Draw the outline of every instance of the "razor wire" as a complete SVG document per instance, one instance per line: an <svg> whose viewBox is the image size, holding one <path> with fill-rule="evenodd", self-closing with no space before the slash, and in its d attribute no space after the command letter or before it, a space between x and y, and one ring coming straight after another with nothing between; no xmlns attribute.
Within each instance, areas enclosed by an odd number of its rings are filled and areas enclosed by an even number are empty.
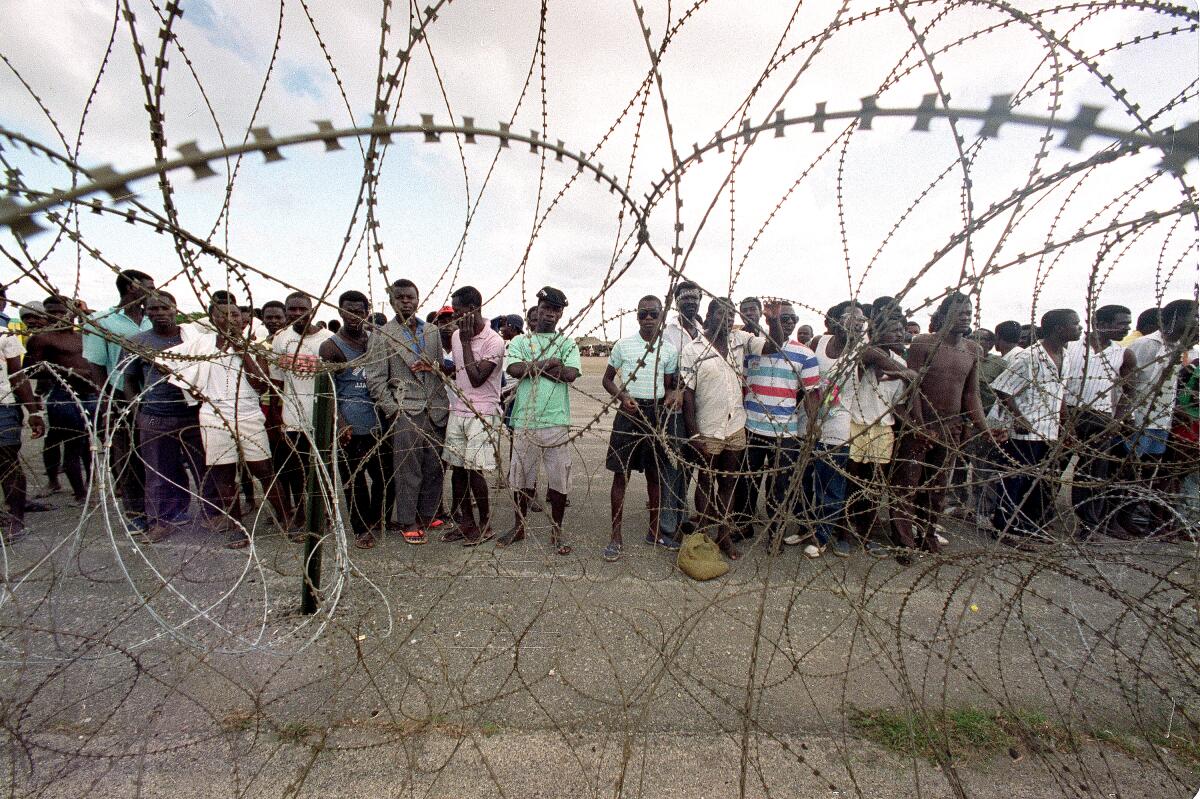
<svg viewBox="0 0 1200 799"><path fill-rule="evenodd" d="M138 789L178 752L222 752L233 763L228 792L254 791L259 774L289 766L289 743L309 759L288 774L296 794L348 752L403 752L406 792L436 793L464 763L479 761L479 795L521 792L487 739L491 715L549 733L561 787L597 795L651 795L657 712L688 717L681 730L716 730L737 795L788 795L819 790L870 796L870 770L855 762L852 730L870 739L880 699L859 694L861 674L881 682L905 723L907 790L928 793L927 759L953 796L989 795L956 749L949 718L970 694L1064 796L1124 789L1131 756L1166 795L1182 795L1197 761L1195 589L1197 451L1185 443L1153 469L1112 445L1115 434L1140 442L1135 424L1081 441L1061 436L1032 464L974 434L934 442L948 453L932 477L962 495L967 519L934 504L922 523L918 500L938 491L921 476L925 430L898 422L890 463L865 470L832 453L812 427L786 461L775 451L760 469L703 459L660 421L646 432L663 463L761 497L750 522L779 533L748 539L740 562L715 588L686 581L667 558L606 572L595 532L567 513L571 557L539 549L549 526L532 516L526 551L474 549L440 562L414 558L384 566L355 549L348 502L359 469L338 447L312 463L330 552L316 617L291 614L302 561L265 499L280 475L237 499L241 515L189 483L194 510L249 540L245 555L225 553L200 524L185 544L147 543L127 522L121 495L138 396L126 401L108 384L85 393L69 369L46 360L29 373L82 423L87 459L77 525L51 533L28 521L46 551L5 542L2 658L16 677L0 694L13 790L78 796L103 783ZM74 132L20 59L0 52L9 74L54 132L53 139L0 123L2 253L22 291L79 299L84 272L138 267L110 254L99 226L122 219L136 235L169 236L178 263L150 271L188 303L212 308L221 289L258 308L264 292L309 294L316 313L337 313L341 290L363 288L374 309L397 277L416 280L424 308L471 282L492 309L511 285L527 305L537 255L578 204L605 198L596 235L605 242L588 290L570 290L561 338L605 338L634 314L612 298L643 275L655 275L663 321L680 313L677 289L703 271L709 240L727 237L728 276L697 280L710 310L762 271L779 277L759 302L787 303L845 349L822 379L822 417L875 367L864 361L885 329L965 293L977 326L989 283L1033 265L1027 322L1036 326L1047 282L1082 252L1093 265L1074 305L1085 337L1118 272L1141 269L1139 248L1162 239L1154 268L1155 302L1195 297L1198 209L1190 174L1197 156L1196 81L1172 87L1170 101L1144 110L1133 100L1135 80L1105 57L1147 51L1160 41L1196 39L1196 8L1157 2L1050 4L1033 10L1003 2L892 2L861 10L843 2L815 34L800 34L808 10L798 3L724 124L700 134L680 126L673 58L709 19L731 24L711 2L627 9L642 76L594 141L571 147L556 134L555 75L564 59L554 37L567 6L541 1L522 87L508 114L491 126L455 96L440 55L463 4L381 6L372 106L360 108L333 47L336 21L307 2L277 4L264 73L246 123L223 119L183 23L209 4L121 0L111 8L111 31ZM247 181L357 153L354 201L325 237L340 244L320 287L233 246L239 187ZM849 316L785 289L788 273L763 259L764 247L829 166L839 248ZM445 158L464 198L461 222L437 230L451 252L436 268L411 267L389 232L394 175L424 158ZM887 130L883 146L945 139L952 146L877 237L856 236L850 173L863 163L893 169L868 151ZM813 507L814 465L869 505L874 559L855 573L830 556L809 562L781 542L783 529L813 530L824 521L854 541L851 519ZM261 118L298 35L287 24L300 15L342 105L307 126ZM960 52L1018 31L1039 43L1042 60L982 106L956 100L948 87ZM610 431L620 403L586 374L572 385L573 506L601 505L607 481L594 445ZM825 85L814 102L806 79L864 29L887 22L907 34L874 91L854 98ZM140 167L91 166L84 141L95 106L127 92L139 96L154 160ZM529 208L513 208L507 225L529 230L513 265L465 276L507 169L526 168L537 159ZM959 219L873 304L862 293L940 192L957 193ZM1051 514L1012 548L977 507L1006 475L1050 493ZM1158 526L1147 539L1122 545L1083 536L1073 492L1097 461L1118 471L1093 487L1116 514ZM171 137L165 100L183 65L217 135L215 144ZM474 584L527 563L525 602L444 615ZM1025 132L1038 134L1031 158L996 192L979 192L975 176ZM115 338L75 301L33 333L102 336L149 360L162 356ZM289 367L244 323L243 333L203 327L237 357L283 373ZM937 358L975 350L933 331L926 365L901 377L910 408ZM1143 26L1094 50L1077 43L1089 25L1130 15ZM212 223L184 222L187 202L219 179L224 189ZM1091 80L1112 102L1065 107L1069 81ZM788 179L770 198L746 176L774 159ZM114 615L63 623L90 594L116 605ZM712 669L713 627L747 647ZM477 410L491 448L502 454L513 433ZM879 540L900 518L916 520L921 540ZM617 580L637 605L592 607ZM557 620L575 622L575 661L544 654L570 639ZM225 357L173 355L171 377ZM1149 746L1097 746L1109 726ZM376 347L394 354L407 344L374 325ZM113 55L132 54L136 80L114 75ZM76 259L70 286L52 257L61 247ZM492 519L508 518L509 486L491 497ZM239 448L239 420L217 411L218 426ZM916 103L891 98L923 77L927 90ZM1144 391L1155 397L1179 372L1168 366ZM409 96L425 89L442 104L414 111ZM1042 242L1020 238L1050 208ZM170 722L176 705L193 721L182 737ZM723 507L707 530L734 523L734 507ZM789 708L810 718L800 729L779 719ZM624 378L659 367L649 352ZM788 153L821 144L793 168ZM1186 347L1166 348L1157 360L1174 363ZM467 398L451 377L441 377L450 396ZM765 502L781 483L780 516ZM159 744L158 726L183 739ZM627 494L625 538L636 514ZM403 547L393 531L380 549ZM212 694L201 674L227 688Z"/></svg>

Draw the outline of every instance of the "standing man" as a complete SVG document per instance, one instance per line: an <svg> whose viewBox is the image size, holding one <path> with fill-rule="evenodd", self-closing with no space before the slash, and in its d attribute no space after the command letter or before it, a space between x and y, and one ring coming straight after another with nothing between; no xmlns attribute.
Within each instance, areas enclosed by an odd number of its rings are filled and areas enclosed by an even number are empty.
<svg viewBox="0 0 1200 799"><path fill-rule="evenodd" d="M650 522L644 541L649 544L678 550L677 530L662 530L660 515L662 483L660 465L667 459L658 435L665 423L664 414L676 412L682 401L677 386L679 355L661 336L662 303L656 296L650 295L639 300L637 308L638 334L620 340L613 347L602 381L603 388L620 403L608 445L606 468L614 474L610 493L611 537L601 556L610 562L618 560L623 550L622 525L626 489L631 470L643 472L646 476Z"/></svg>
<svg viewBox="0 0 1200 799"><path fill-rule="evenodd" d="M911 342L914 337L921 334L921 328L919 323L915 321L909 321L905 324L904 331L904 343L907 344Z"/></svg>
<svg viewBox="0 0 1200 799"><path fill-rule="evenodd" d="M74 501L78 506L86 501L92 462L89 425L95 418L97 403L97 389L92 380L94 373L92 366L83 356L83 338L75 323L75 313L71 301L60 295L50 295L43 303L47 323L45 328L34 333L28 341L24 363L26 375L36 375L44 398L50 435L45 445L59 448L61 452L61 467L72 489Z"/></svg>
<svg viewBox="0 0 1200 799"><path fill-rule="evenodd" d="M814 332L811 325L803 324L798 327L796 333L796 341L806 347L808 347L814 336Z"/></svg>
<svg viewBox="0 0 1200 799"><path fill-rule="evenodd" d="M180 388L170 383L160 364L160 353L183 343L182 333L176 321L177 308L174 296L164 291L155 291L145 301L146 314L153 328L129 338L124 369L124 389L126 401L137 407L136 426L139 438L139 449L146 468L146 515L148 523L146 537L151 543L163 540L187 520L191 497L188 487L188 472L192 475L197 495L202 491L204 473L204 454L199 425L198 407L188 402Z"/></svg>
<svg viewBox="0 0 1200 799"><path fill-rule="evenodd" d="M1104 495L1108 488L1114 465L1121 459L1116 450L1119 439L1118 429L1128 415L1132 398L1130 379L1138 364L1133 351L1122 347L1117 341L1127 335L1131 326L1131 311L1124 306L1106 305L1093 312L1091 330L1083 339L1069 343L1065 351L1064 376L1066 393L1062 422L1064 428L1072 437L1079 460L1075 468L1071 491L1072 504L1081 526L1079 537L1084 538L1105 527L1109 516Z"/></svg>
<svg viewBox="0 0 1200 799"><path fill-rule="evenodd" d="M137 442L132 409L125 401L123 390L124 377L119 365L124 350L130 338L151 328L151 322L144 314L144 305L147 294L154 289L153 277L137 270L125 270L118 273L116 280L119 301L117 305L86 320L84 328L83 356L93 367L93 381L101 389L100 417L110 441L114 477L122 491L122 498L129 528L145 531L148 527L144 511L144 464L137 450Z"/></svg>
<svg viewBox="0 0 1200 799"><path fill-rule="evenodd" d="M383 511L386 488L383 459L385 451L382 424L367 385L365 368L369 337L363 325L370 308L368 298L360 292L352 290L339 295L338 308L342 323L337 332L321 344L319 356L326 363L338 365L333 374L338 414L338 438L341 448L339 470L346 489L352 533L355 537L355 546L361 549L373 548L385 522Z"/></svg>
<svg viewBox="0 0 1200 799"><path fill-rule="evenodd" d="M775 354L751 356L747 359L745 409L748 444L746 452L744 482L750 484L763 471L767 472L767 515L771 526L768 539L773 550L783 533L787 510L793 503L784 502L790 493L798 489L800 481L793 479L794 467L802 451L802 438L816 421L820 402L820 370L815 354L799 341L788 342L788 337L799 318L790 302L779 305L778 328L770 333L778 349ZM758 493L756 484L747 493L749 506L741 508L744 515L753 518Z"/></svg>
<svg viewBox="0 0 1200 799"><path fill-rule="evenodd" d="M998 505L993 515L993 524L1001 543L1020 548L1027 546L1029 537L1045 534L1043 528L1053 504L1047 481L1053 479L1053 471L1049 458L1051 445L1059 439L1061 413L1065 392L1063 369L1065 347L1072 341L1078 340L1081 334L1079 316L1069 308L1047 311L1041 318L1041 341L1011 357L1005 370L992 384L998 402L1003 404L1013 420L1012 432L1003 447L1004 468Z"/></svg>
<svg viewBox="0 0 1200 799"><path fill-rule="evenodd" d="M673 531L677 545L681 536L694 529L688 517L688 488L693 472L691 449L687 442L687 433L681 410L664 412L664 436L670 449L659 468L663 487L660 510L660 531ZM699 311L703 292L697 283L687 280L677 283L673 292L673 300L677 310L673 321L667 323L662 332L662 340L681 354L685 345L702 336L702 322Z"/></svg>
<svg viewBox="0 0 1200 799"><path fill-rule="evenodd" d="M698 477L697 510L702 519L715 527L716 542L725 556L736 561L740 556L732 540L730 526L730 508L734 486L734 476L738 470L742 453L746 446L746 414L742 398L746 358L751 355L778 353L779 306L775 303L765 311L773 334L771 339L732 329L735 312L732 302L725 298L715 298L710 303L701 337L685 345L680 357L680 372L684 389L683 414L688 437L702 462L702 472Z"/></svg>
<svg viewBox="0 0 1200 799"><path fill-rule="evenodd" d="M1000 356L1007 359L1012 351L1021 349L1019 342L1022 336L1022 327L1020 323L1014 320L1008 320L997 325L994 332L994 346Z"/></svg>
<svg viewBox="0 0 1200 799"><path fill-rule="evenodd" d="M451 469L451 514L458 527L443 534L442 541L460 541L465 546L475 546L492 538L490 503L486 474L496 470L496 444L501 428L500 395L505 344L500 335L486 324L482 311L482 296L476 288L466 285L451 294L452 319L457 325L450 337L453 383L449 399L450 414L447 422L443 458Z"/></svg>
<svg viewBox="0 0 1200 799"><path fill-rule="evenodd" d="M271 347L274 358L270 371L272 382L281 399L283 439L274 459L286 503L298 511L298 527L303 527L308 464L311 452L316 373L321 363L320 346L334 335L312 324L313 311L311 298L303 292L292 292L284 304L289 326L275 334Z"/></svg>
<svg viewBox="0 0 1200 799"><path fill-rule="evenodd" d="M270 300L262 305L262 322L266 331L265 342L273 342L276 334L287 326L286 308L283 302L276 300Z"/></svg>
<svg viewBox="0 0 1200 799"><path fill-rule="evenodd" d="M1174 509L1167 507L1176 482L1167 467L1168 443L1177 393L1178 376L1185 352L1197 343L1197 302L1189 299L1178 299L1163 306L1159 312L1160 327L1157 331L1145 334L1128 346L1137 361L1132 376L1134 434L1125 446L1136 458L1139 475L1159 496L1155 501L1147 503L1143 514L1134 514L1135 507L1126 505L1116 519L1118 534L1132 535L1171 534L1175 525Z"/></svg>
<svg viewBox="0 0 1200 799"><path fill-rule="evenodd" d="M236 479L239 462L260 482L278 524L295 540L303 537L292 524L295 509L288 507L272 467L264 420L259 407L259 394L271 385L266 365L245 351L250 345L242 336L240 312L232 298L215 301L209 308L209 320L216 332L198 334L163 354L164 368L171 369L169 381L189 392L199 407L198 413L210 491L215 497L219 518L213 529L227 535L227 548L238 549L249 546L250 538L245 528L233 520L237 498Z"/></svg>
<svg viewBox="0 0 1200 799"><path fill-rule="evenodd" d="M571 456L569 445L570 406L568 386L578 378L581 368L580 353L574 340L555 331L567 302L565 293L548 285L539 291L531 332L513 339L507 347L507 374L518 381L512 415L514 443L509 475L516 506L515 526L497 541L497 546L507 546L525 539L525 520L536 488L539 465L544 465L547 475L547 498L551 507L551 546L558 555L569 555L573 548L562 540L562 525L569 491Z"/></svg>
<svg viewBox="0 0 1200 799"><path fill-rule="evenodd" d="M741 325L734 328L755 335L761 335L760 324L763 312L762 302L758 297L750 296L743 299L739 305L739 315L743 321Z"/></svg>
<svg viewBox="0 0 1200 799"><path fill-rule="evenodd" d="M830 308L825 319L827 333L813 340L813 351L818 361L822 390L817 430L818 438L812 449L803 477L804 490L801 499L810 505L809 512L813 521L812 533L816 541L805 545L804 554L811 558L820 557L825 546L831 546L835 555L849 557L850 545L845 525L838 523L844 514L846 495L846 465L849 452L850 416L841 396L848 382L858 378L858 358L866 318L862 306L852 301L844 301ZM806 536L796 534L783 539L789 546L801 543Z"/></svg>
<svg viewBox="0 0 1200 799"><path fill-rule="evenodd" d="M1161 308L1154 307L1147 309L1140 313L1136 321L1135 329L1119 342L1122 346L1128 346L1142 337L1160 331L1160 320Z"/></svg>
<svg viewBox="0 0 1200 799"><path fill-rule="evenodd" d="M920 408L921 427L908 431L901 441L899 452L900 463L894 474L898 503L894 521L899 539L906 547L919 545L935 553L939 546L935 528L943 511L956 451L963 438L965 418L981 434L1003 440L1004 434L995 432L988 426L980 398L977 371L982 354L979 345L965 337L971 330L971 302L965 295L953 293L943 299L932 319L936 333L915 336L909 346L907 361L909 369L916 373L915 388Z"/></svg>
<svg viewBox="0 0 1200 799"><path fill-rule="evenodd" d="M24 425L24 411L29 410L29 423L34 440L45 434L45 424L40 403L21 369L22 349L16 332L0 329L0 489L4 494L8 510L8 514L0 531L0 541L5 545L11 544L25 534L24 518L26 508L27 484L20 460L21 438Z"/></svg>
<svg viewBox="0 0 1200 799"><path fill-rule="evenodd" d="M913 394L910 381L884 374L877 366L864 365L859 368L857 378L847 382L841 398L850 415L850 437L847 467L849 490L846 504L848 520L858 539L868 551L873 551L869 535L890 492L888 474L893 462L896 436L893 428L899 420L910 426L916 422L911 412ZM896 366L903 367L907 364L899 354L904 348L904 318L901 309L878 301L873 304L868 327L868 342L886 352ZM909 555L901 553L897 559L903 564L908 563Z"/></svg>
<svg viewBox="0 0 1200 799"><path fill-rule="evenodd" d="M448 414L448 401L442 377L443 348L438 326L424 322L418 317L419 291L412 281L400 278L388 290L395 317L370 337L367 355L366 376L369 391L383 417L392 439L396 501L388 529L401 532L406 542L416 545L427 543L426 528L433 530L443 525L435 518L442 498L443 472L441 463L442 435Z"/></svg>
<svg viewBox="0 0 1200 799"><path fill-rule="evenodd" d="M958 503L958 508L946 507L945 513L952 515L958 509L967 520L988 525L995 507L996 489L996 460L997 450L993 440L984 436L973 436L963 443L963 458L956 463L953 480L953 500ZM981 358L977 364L977 380L979 396L989 427L1007 429L1007 423L1001 419L991 384L1003 371L1006 365L1003 355L992 351L997 345L997 335L986 328L977 328L970 336L980 346ZM1004 322L996 328L1010 336L1005 343L1004 352L1009 352L1014 346L1021 326L1015 322Z"/></svg>

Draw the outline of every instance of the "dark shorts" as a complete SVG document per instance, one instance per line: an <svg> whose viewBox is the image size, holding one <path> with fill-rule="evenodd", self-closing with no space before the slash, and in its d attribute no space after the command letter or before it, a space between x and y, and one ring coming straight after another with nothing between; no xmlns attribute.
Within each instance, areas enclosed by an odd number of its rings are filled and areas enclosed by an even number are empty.
<svg viewBox="0 0 1200 799"><path fill-rule="evenodd" d="M0 404L0 447L9 447L20 446L24 422L24 408L19 404Z"/></svg>
<svg viewBox="0 0 1200 799"><path fill-rule="evenodd" d="M662 452L659 438L662 433L658 423L660 410L656 402L637 400L641 415L637 419L619 410L614 420L605 462L608 471L627 473L631 471L646 472L647 466L654 467L661 460Z"/></svg>

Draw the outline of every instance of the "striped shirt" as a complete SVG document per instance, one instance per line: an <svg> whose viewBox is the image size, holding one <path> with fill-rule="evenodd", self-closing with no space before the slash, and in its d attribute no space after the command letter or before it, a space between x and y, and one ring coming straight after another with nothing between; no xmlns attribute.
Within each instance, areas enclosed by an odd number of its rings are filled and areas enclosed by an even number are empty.
<svg viewBox="0 0 1200 799"><path fill-rule="evenodd" d="M1125 350L1121 345L1113 342L1099 352L1092 349L1085 338L1068 344L1065 350L1063 370L1067 404L1111 415L1114 409L1114 396L1119 379Z"/></svg>
<svg viewBox="0 0 1200 799"><path fill-rule="evenodd" d="M763 436L780 437L797 437L801 435L806 416L803 406L798 403L799 392L816 390L821 382L817 357L809 348L798 342L789 342L776 354L747 357L747 390L744 400L747 430Z"/></svg>
<svg viewBox="0 0 1200 799"><path fill-rule="evenodd" d="M608 362L618 373L618 383L631 398L643 400L662 399L665 395L665 375L677 373L679 368L679 352L660 335L653 343L647 343L639 333L622 339L614 345Z"/></svg>

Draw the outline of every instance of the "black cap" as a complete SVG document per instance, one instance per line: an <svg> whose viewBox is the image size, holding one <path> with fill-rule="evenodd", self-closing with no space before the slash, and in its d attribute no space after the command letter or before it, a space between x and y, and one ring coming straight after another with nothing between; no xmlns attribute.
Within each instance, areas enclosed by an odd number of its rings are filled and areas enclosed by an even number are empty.
<svg viewBox="0 0 1200 799"><path fill-rule="evenodd" d="M566 296L562 291L550 286L546 286L539 291L536 296L539 302L545 302L551 305L561 308L567 307L568 303Z"/></svg>
<svg viewBox="0 0 1200 799"><path fill-rule="evenodd" d="M514 314L511 314L504 317L509 327L515 330L524 332L524 321L522 317Z"/></svg>

